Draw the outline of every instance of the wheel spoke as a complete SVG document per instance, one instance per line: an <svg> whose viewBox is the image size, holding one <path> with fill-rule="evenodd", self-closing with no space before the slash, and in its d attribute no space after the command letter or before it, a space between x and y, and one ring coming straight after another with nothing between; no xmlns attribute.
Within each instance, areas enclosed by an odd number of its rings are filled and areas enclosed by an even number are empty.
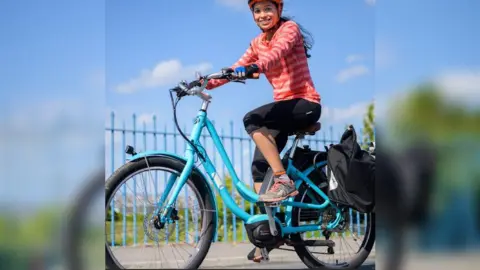
<svg viewBox="0 0 480 270"><path fill-rule="evenodd" d="M113 199L115 205L124 204L120 209L126 209L118 220L106 221L106 240L107 256L118 266L124 268L142 268L146 267L165 268L197 268L206 255L212 241L215 229L213 225L214 208L206 209L206 205L214 206L214 202L205 201L210 199L208 185L199 178L189 178L180 193L175 206L179 219L158 228L154 226L156 202L162 197L162 192L154 192L148 189L161 190L165 185L159 181L155 181L152 171L164 171L157 174L164 175L166 180L170 174L180 175L184 165L175 160L155 157L147 159L134 163L128 163L119 169L106 184L111 186L106 207L109 208ZM142 177L140 183L144 185L138 189L139 194L134 193L135 189L129 188L132 177ZM121 194L125 190L129 191L125 194ZM150 182L156 182L152 186ZM137 221L138 226L132 219Z"/></svg>

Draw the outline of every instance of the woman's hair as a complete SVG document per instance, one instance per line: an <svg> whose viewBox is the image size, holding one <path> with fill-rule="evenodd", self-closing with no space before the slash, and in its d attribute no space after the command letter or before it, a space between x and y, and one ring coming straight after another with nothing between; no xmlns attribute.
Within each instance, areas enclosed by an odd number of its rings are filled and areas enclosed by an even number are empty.
<svg viewBox="0 0 480 270"><path fill-rule="evenodd" d="M309 58L312 56L308 53L309 51L312 47L314 42L312 34L308 31L301 25L298 22L297 24L300 29L302 34L306 57ZM293 20L291 17L287 16L281 16L280 21L280 22L293 21Z"/></svg>

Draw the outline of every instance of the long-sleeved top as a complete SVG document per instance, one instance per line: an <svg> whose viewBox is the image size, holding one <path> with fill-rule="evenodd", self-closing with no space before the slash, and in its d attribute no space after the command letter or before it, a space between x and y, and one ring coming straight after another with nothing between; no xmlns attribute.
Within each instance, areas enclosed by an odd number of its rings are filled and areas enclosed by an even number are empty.
<svg viewBox="0 0 480 270"><path fill-rule="evenodd" d="M256 63L260 70L259 72L264 74L273 88L273 97L275 101L287 100L297 98L303 98L313 102L320 103L320 95L316 90L311 77L303 43L303 38L297 24L293 21L283 22L270 41L266 41L264 32L260 34L252 40L249 47L244 54L232 67L245 66ZM210 90L220 86L228 82L227 80L215 79L209 81L206 89Z"/></svg>

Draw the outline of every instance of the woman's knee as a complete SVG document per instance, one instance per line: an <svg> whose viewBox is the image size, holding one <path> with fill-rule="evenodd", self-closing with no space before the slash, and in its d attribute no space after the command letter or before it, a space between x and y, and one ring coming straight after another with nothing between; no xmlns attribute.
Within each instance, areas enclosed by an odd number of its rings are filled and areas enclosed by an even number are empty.
<svg viewBox="0 0 480 270"><path fill-rule="evenodd" d="M244 127L246 131L249 135L255 131L262 127L262 120L260 116L253 111L249 111L243 118L243 121Z"/></svg>
<svg viewBox="0 0 480 270"><path fill-rule="evenodd" d="M251 110L250 112L246 113L243 118L243 122L245 129L249 124L252 112Z"/></svg>

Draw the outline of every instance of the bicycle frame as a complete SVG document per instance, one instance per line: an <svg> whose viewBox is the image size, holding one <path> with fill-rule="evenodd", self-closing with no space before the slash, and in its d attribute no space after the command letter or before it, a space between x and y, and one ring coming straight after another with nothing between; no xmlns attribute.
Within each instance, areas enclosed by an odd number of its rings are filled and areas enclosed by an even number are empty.
<svg viewBox="0 0 480 270"><path fill-rule="evenodd" d="M237 205L227 189L224 182L219 176L214 165L204 149L201 145L200 140L201 135L204 128L208 130L213 142L225 165L239 194L246 200L256 204L259 200L259 195L249 188L239 179L235 170L216 130L214 126L207 116L207 110L210 100L204 100L195 120L189 140L197 147L205 159L202 164L210 179L228 209L247 224L265 220L269 220L266 214L251 215ZM289 234L300 233L324 229L321 224L315 225L303 225L292 227L292 208L295 207L311 209L324 209L330 205L337 210L336 219L327 225L326 229L330 230L336 227L340 221L342 217L338 208L334 204L330 203L329 197L306 176L313 170L320 167L326 166L326 161L321 161L314 164L303 172L294 167L292 162L294 155L294 150L302 138L297 136L294 141L288 162L287 173L295 182L296 187L299 188L302 182L306 182L310 188L324 199L324 203L306 203L294 202L294 198L289 198L279 204L286 206L285 215L285 219L286 225L282 227L282 234ZM170 177L163 195L159 201L157 211L161 209L165 200L171 192L173 192L166 203L166 206L160 216L162 222L166 222L171 213L180 192L192 171L196 160L196 153L190 144L187 144L185 155L186 165L181 173L178 177ZM177 184L174 188L175 181Z"/></svg>

